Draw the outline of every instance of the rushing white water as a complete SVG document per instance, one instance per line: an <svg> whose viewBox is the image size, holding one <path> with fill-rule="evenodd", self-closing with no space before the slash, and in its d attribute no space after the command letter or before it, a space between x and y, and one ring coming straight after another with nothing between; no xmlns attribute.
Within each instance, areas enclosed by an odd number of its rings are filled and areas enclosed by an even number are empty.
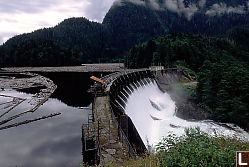
<svg viewBox="0 0 249 167"><path fill-rule="evenodd" d="M229 136L233 136L244 139L249 141L249 134L242 129L237 126L233 124L226 124L226 126L222 126L209 120L203 121L193 122L184 120L179 118L175 116L176 107L170 96L166 93L161 92L156 83L151 82L147 86L139 87L130 95L126 104L125 111L126 113L132 120L145 145L148 146L148 145L155 146L162 138L167 136L171 132L179 136L184 135L184 128L196 127L200 127L201 130L213 136L215 133L224 135Z"/></svg>

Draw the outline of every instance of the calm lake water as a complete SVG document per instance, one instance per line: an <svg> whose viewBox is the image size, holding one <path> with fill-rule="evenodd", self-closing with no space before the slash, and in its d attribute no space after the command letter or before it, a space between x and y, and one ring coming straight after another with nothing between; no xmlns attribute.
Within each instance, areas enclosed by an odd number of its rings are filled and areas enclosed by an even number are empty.
<svg viewBox="0 0 249 167"><path fill-rule="evenodd" d="M81 125L87 121L89 109L80 109L79 107L90 106L93 97L86 92L90 85L90 81L89 76L94 75L98 76L101 74L93 73L44 73L43 75L53 80L58 87L52 97L37 110L33 113L30 113L0 126L0 127L27 120L36 118L54 113L60 112L61 115L54 117L11 128L4 130L0 130L0 167L62 167L69 167L79 166L82 161L82 157L81 152L82 148L81 143ZM9 95L21 98L26 99L23 103L0 119L0 121L4 119L32 108L29 102L33 94L27 93L31 91L33 93L34 90L24 90L26 93L14 90L6 90L0 92L3 95ZM1 96L0 99L0 104L11 100L11 98ZM7 110L5 105L0 105L0 114Z"/></svg>

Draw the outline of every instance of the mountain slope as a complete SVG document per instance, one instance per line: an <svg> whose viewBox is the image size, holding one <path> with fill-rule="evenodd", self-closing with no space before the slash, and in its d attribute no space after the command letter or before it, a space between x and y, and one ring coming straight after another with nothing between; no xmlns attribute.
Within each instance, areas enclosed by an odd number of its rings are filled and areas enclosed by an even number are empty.
<svg viewBox="0 0 249 167"><path fill-rule="evenodd" d="M83 63L100 62L106 62L119 61L124 58L125 52L135 45L169 32L179 32L199 34L215 36L224 36L225 32L237 26L249 25L248 3L247 0L236 1L236 0L225 1L219 0L187 0L181 1L167 0L169 1L161 0L156 1L150 0L123 0L115 2L105 17L102 24L90 21L84 18L75 18L67 19L53 28L43 29L27 34L19 35L10 39L2 46L0 46L0 66L45 66L74 65ZM44 57L43 61L37 62L37 60L42 60ZM239 43L238 38L235 42ZM61 62L57 59L63 59Z"/></svg>
<svg viewBox="0 0 249 167"><path fill-rule="evenodd" d="M226 36L242 49L248 51L249 51L249 26L239 26L241 27L236 27L232 29L227 32Z"/></svg>
<svg viewBox="0 0 249 167"><path fill-rule="evenodd" d="M101 55L100 55L103 49L108 43L105 38L106 33L104 28L100 23L91 22L84 18L71 18L64 21L53 28L39 30L28 34L25 34L14 37L9 40L1 47L4 51L5 55L3 59L4 64L8 66L19 65L25 66L54 65L65 65L85 63L96 62ZM30 59L41 56L41 60L44 53L47 53L46 59L43 63L32 61ZM66 63L59 63L62 62L58 59L63 59L63 57L68 57ZM21 59L25 59L28 61L21 62L18 60L23 60ZM45 49L48 44L51 49ZM54 61L55 55L58 62ZM59 47L55 47L55 45Z"/></svg>

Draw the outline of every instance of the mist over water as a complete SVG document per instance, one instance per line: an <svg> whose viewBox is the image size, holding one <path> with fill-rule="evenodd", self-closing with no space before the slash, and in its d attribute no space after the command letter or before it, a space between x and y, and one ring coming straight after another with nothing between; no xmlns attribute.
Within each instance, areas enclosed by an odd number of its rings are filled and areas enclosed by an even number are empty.
<svg viewBox="0 0 249 167"><path fill-rule="evenodd" d="M127 115L131 118L139 134L143 141L146 146L151 145L155 146L162 138L167 136L169 133L173 133L179 136L183 135L185 128L196 127L200 127L201 130L211 135L220 134L227 136L234 136L249 141L249 134L242 129L236 125L232 124L226 124L216 123L210 120L200 121L189 121L179 118L175 116L176 107L174 102L168 94L161 91L160 90L155 82L152 82L145 86L139 87L129 96L125 107L125 111Z"/></svg>

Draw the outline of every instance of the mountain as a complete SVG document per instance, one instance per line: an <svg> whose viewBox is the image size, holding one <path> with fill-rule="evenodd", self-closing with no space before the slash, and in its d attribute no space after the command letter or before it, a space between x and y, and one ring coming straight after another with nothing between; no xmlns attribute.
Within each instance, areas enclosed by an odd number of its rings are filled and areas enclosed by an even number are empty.
<svg viewBox="0 0 249 167"><path fill-rule="evenodd" d="M26 66L47 66L70 65L76 65L82 62L87 63L96 62L101 55L108 42L105 35L109 34L105 32L105 28L101 24L90 21L84 18L73 18L65 20L53 28L43 29L35 31L31 33L19 35L12 38L5 43L1 48L3 51L5 56L1 56L0 62L4 65L11 66L19 65ZM106 57L110 59L112 58Z"/></svg>
<svg viewBox="0 0 249 167"><path fill-rule="evenodd" d="M225 32L236 26L249 25L249 16L247 4L247 0L237 1L230 1L212 0L208 1L186 0L183 1L165 0L156 1L152 0L123 0L113 6L106 15L103 21L103 24L108 26L109 28L115 35L113 35L116 47L125 50L139 43L169 32L179 32L217 36L223 36ZM200 4L200 2L207 2L204 4Z"/></svg>
<svg viewBox="0 0 249 167"><path fill-rule="evenodd" d="M56 26L52 28L38 30L31 33L19 35L12 38L0 47L0 66L49 66L72 65L78 65L82 63L101 62L116 62L124 59L125 52L135 45L146 41L161 35L171 32L180 32L198 34L202 34L208 36L215 36L226 37L227 34L231 40L235 41L240 45L239 39L235 39L235 36L230 33L225 33L235 27L249 25L249 15L248 11L249 3L245 0L238 1L234 0L225 1L219 0L184 0L180 1L170 0L160 0L156 1L152 0L120 0L115 2L106 15L102 23L91 22L85 18L75 18L67 19Z"/></svg>

